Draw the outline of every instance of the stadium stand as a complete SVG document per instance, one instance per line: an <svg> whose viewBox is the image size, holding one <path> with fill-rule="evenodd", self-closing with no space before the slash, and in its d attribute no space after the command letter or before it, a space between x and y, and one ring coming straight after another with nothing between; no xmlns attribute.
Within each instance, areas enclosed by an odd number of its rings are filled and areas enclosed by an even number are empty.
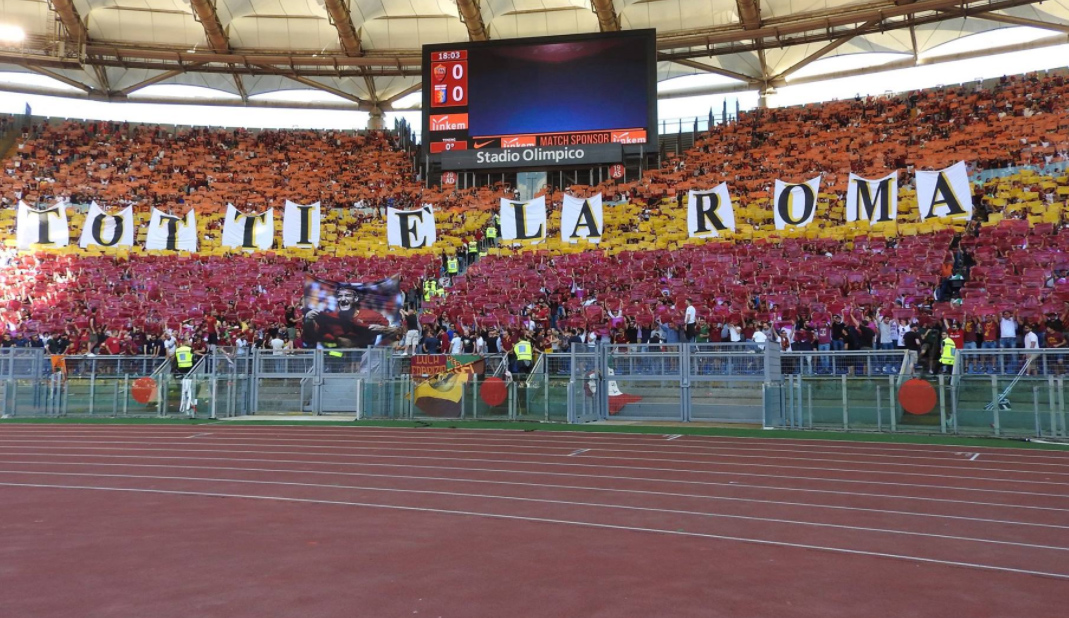
<svg viewBox="0 0 1069 618"><path fill-rule="evenodd" d="M507 186L460 190L425 188L413 169L413 158L383 133L182 129L97 122L46 123L29 127L2 166L0 317L6 329L1 345L43 345L64 331L71 340L66 352L87 352L107 341L110 330L123 353L143 350L153 336L175 329L263 346L272 330L299 326L298 298L305 277L367 281L400 274L411 305L422 305L420 322L434 330L446 323L484 331L495 326L513 334L531 327L539 349L564 349L570 339L679 341L686 300L691 298L704 322L699 336L711 342L749 336L764 327L774 340L782 327L791 333L783 346L816 345L838 315L844 319L829 335L854 349L881 344L881 322L895 322L893 345L905 345L897 321L935 326L962 321L968 342L992 341L981 320L1008 311L1037 328L1044 345L1065 346L1069 233L1062 232L1069 193L1069 113L1063 104L1069 85L1063 74L1006 77L997 83L748 113L701 136L692 150L668 158L637 182L568 187L573 195L603 194L607 202L605 240L597 247L558 242L561 188L550 188L547 198L554 209L545 244L495 248L455 280L446 295L420 303L422 281L440 276L445 258L471 239L479 240ZM96 248L19 253L13 248L16 201L47 204L59 198L111 207L133 205L143 225L152 206L177 214L196 208L202 248L196 255ZM325 204L323 248L241 255L220 247L219 236L226 203L248 212L280 207L285 199ZM962 159L971 165L976 216L972 222L937 220L918 223L910 171L948 166ZM876 224L844 222L844 192L849 172L875 178L902 169L898 222ZM688 189L709 187L727 180L736 204L737 231L715 241L687 238L683 198ZM769 205L771 180L802 181L818 172L824 172L816 223L802 230L774 232ZM382 210L388 205L407 207L422 203L437 205L438 244L401 255L386 245ZM79 235L84 215L71 215L71 238Z"/></svg>

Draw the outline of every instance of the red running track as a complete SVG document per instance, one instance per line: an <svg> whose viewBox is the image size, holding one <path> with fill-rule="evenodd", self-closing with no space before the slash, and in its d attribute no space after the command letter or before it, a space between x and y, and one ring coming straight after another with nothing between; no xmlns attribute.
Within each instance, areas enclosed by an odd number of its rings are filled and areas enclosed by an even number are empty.
<svg viewBox="0 0 1069 618"><path fill-rule="evenodd" d="M353 427L253 427L222 424L204 426L0 425L0 616L258 617L263 616L566 616L947 616L1060 616L1069 587L1069 452L717 437Z"/></svg>

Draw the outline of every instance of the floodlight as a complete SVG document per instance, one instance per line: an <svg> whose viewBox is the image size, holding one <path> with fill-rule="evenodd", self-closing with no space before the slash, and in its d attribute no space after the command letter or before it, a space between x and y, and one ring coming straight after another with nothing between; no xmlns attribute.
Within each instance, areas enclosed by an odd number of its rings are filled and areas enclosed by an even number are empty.
<svg viewBox="0 0 1069 618"><path fill-rule="evenodd" d="M17 26L0 24L0 42L6 42L17 43L22 42L25 38L25 33L22 28Z"/></svg>

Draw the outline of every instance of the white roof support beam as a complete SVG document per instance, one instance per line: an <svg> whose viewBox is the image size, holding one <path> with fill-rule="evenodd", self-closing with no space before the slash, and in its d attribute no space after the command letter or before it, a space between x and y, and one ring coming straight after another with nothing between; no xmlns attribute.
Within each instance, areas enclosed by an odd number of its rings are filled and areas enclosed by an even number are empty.
<svg viewBox="0 0 1069 618"><path fill-rule="evenodd" d="M20 63L20 65L29 70L61 82L69 86L79 89L86 93L91 93L95 90L88 85L42 67L27 63Z"/></svg>
<svg viewBox="0 0 1069 618"><path fill-rule="evenodd" d="M126 96L136 91L163 81L184 73L186 69L176 69L163 72L140 82L136 83L121 90L116 94ZM186 67L190 69L196 69L201 64L193 64Z"/></svg>
<svg viewBox="0 0 1069 618"><path fill-rule="evenodd" d="M369 108L367 102L352 94L291 72L281 71L272 66L264 65L257 65L257 68L274 75L279 75L287 78L309 87L327 92L336 96L358 104L363 108Z"/></svg>
<svg viewBox="0 0 1069 618"><path fill-rule="evenodd" d="M831 12L817 11L790 15L785 17L761 21L757 27L720 26L699 31L685 31L660 33L658 37L658 50L691 50L667 53L670 58L707 56L719 53L734 53L821 41L832 41L852 31L855 36L944 21L951 14L956 17L977 17L995 11L1031 4L1036 0L919 0L908 5L898 6L891 0L876 0L864 4L850 5ZM864 30L860 25L878 18L876 24Z"/></svg>
<svg viewBox="0 0 1069 618"><path fill-rule="evenodd" d="M785 78L803 68L807 66L813 62L822 58L839 47L853 39L854 35L847 35L833 41L771 78L770 81L778 85L782 85ZM865 23L861 28L866 28L878 23L878 19Z"/></svg>
<svg viewBox="0 0 1069 618"><path fill-rule="evenodd" d="M379 101L375 84L374 80L371 76L365 75L364 78L365 84L368 90L368 95L372 104L376 104L377 105Z"/></svg>
<svg viewBox="0 0 1069 618"><path fill-rule="evenodd" d="M235 86L240 96L243 103L247 105L249 101L249 96L244 86L240 75L235 74L232 75Z"/></svg>
<svg viewBox="0 0 1069 618"><path fill-rule="evenodd" d="M457 0L457 6L459 10L462 22L467 26L470 41L487 41L489 37L482 17L480 8L477 0Z"/></svg>
<svg viewBox="0 0 1069 618"><path fill-rule="evenodd" d="M380 103L380 107L384 106L390 106L398 100L409 95L422 90L422 82L418 82L398 93L391 96Z"/></svg>
<svg viewBox="0 0 1069 618"><path fill-rule="evenodd" d="M110 83L108 76L106 67L95 65L92 67L98 83L104 93L112 94Z"/></svg>
<svg viewBox="0 0 1069 618"><path fill-rule="evenodd" d="M1020 26L1025 26L1054 31L1069 34L1069 25L1058 24L1042 21L1008 15L992 13L986 13L976 16L981 19Z"/></svg>
<svg viewBox="0 0 1069 618"><path fill-rule="evenodd" d="M712 66L696 61L684 59L671 60L680 65L706 72L723 76L745 82L755 87L759 86L763 82L751 76Z"/></svg>
<svg viewBox="0 0 1069 618"><path fill-rule="evenodd" d="M791 81L791 84L805 84L853 77L918 66L933 65L968 59L985 57L991 55L1034 49L1039 49L1069 43L1067 36L1056 35L1032 41L1004 46L1000 46L941 56L937 56L920 60L914 57L907 57L901 60L868 67L804 77ZM668 99L738 92L756 89L745 85L726 85L722 86L699 87L658 94L658 99Z"/></svg>

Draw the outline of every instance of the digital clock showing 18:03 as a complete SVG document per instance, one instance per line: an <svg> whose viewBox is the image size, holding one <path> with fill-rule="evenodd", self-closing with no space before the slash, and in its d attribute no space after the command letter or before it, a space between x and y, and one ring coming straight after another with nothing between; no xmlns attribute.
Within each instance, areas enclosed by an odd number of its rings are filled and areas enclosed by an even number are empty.
<svg viewBox="0 0 1069 618"><path fill-rule="evenodd" d="M432 54L432 60L435 61L461 60L467 58L467 50L454 50L448 51L436 52Z"/></svg>

